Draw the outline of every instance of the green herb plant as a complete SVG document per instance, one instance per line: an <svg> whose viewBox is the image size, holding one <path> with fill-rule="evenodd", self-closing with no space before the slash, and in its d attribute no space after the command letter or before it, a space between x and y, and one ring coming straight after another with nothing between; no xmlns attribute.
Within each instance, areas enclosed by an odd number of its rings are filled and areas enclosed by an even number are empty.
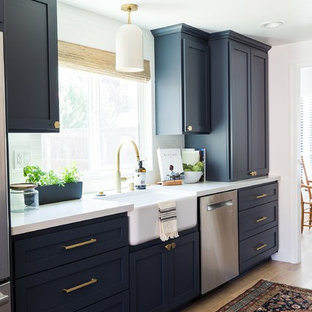
<svg viewBox="0 0 312 312"><path fill-rule="evenodd" d="M63 169L62 175L62 179L64 183L76 183L79 181L80 177L76 164L72 164L71 166Z"/></svg>
<svg viewBox="0 0 312 312"><path fill-rule="evenodd" d="M23 168L23 173L27 183L32 183L37 184L40 186L54 185L63 186L67 183L78 183L80 176L76 165L72 164L70 167L64 168L62 172L61 177L53 170L48 171L44 171L38 166L34 166L28 165Z"/></svg>
<svg viewBox="0 0 312 312"><path fill-rule="evenodd" d="M46 173L44 171L43 172L39 166L34 166L28 165L23 168L23 173L25 178L26 176L26 183L30 183L39 184L40 180Z"/></svg>
<svg viewBox="0 0 312 312"><path fill-rule="evenodd" d="M194 165L192 165L183 163L183 168L184 172L203 172L204 170L204 166L203 162L199 161Z"/></svg>
<svg viewBox="0 0 312 312"><path fill-rule="evenodd" d="M39 182L40 186L54 185L63 186L64 186L64 181L62 181L62 179L58 177L54 170L49 170L51 171L45 172L45 173L41 178Z"/></svg>

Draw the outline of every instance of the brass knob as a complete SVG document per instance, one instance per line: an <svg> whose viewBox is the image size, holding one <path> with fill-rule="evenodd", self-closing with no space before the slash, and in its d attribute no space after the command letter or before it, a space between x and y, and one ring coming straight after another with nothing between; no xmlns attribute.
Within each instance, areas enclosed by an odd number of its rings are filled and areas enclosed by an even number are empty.
<svg viewBox="0 0 312 312"><path fill-rule="evenodd" d="M257 171L251 171L249 174L252 176L257 176Z"/></svg>
<svg viewBox="0 0 312 312"><path fill-rule="evenodd" d="M170 251L171 249L171 244L166 244L168 245L165 245L166 250Z"/></svg>
<svg viewBox="0 0 312 312"><path fill-rule="evenodd" d="M165 245L166 250L170 251L171 249L175 249L176 247L176 243L175 242Z"/></svg>
<svg viewBox="0 0 312 312"><path fill-rule="evenodd" d="M59 129L60 127L60 122L59 121L55 121L54 124L55 129Z"/></svg>
<svg viewBox="0 0 312 312"><path fill-rule="evenodd" d="M192 131L193 129L191 125L187 126L187 131Z"/></svg>

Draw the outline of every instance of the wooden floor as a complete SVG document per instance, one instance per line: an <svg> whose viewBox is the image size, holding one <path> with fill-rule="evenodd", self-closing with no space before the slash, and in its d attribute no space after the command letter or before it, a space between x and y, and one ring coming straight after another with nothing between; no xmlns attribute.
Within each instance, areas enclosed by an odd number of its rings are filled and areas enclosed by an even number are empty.
<svg viewBox="0 0 312 312"><path fill-rule="evenodd" d="M302 263L297 265L274 261L267 262L241 277L233 281L228 283L219 289L210 294L203 297L184 309L183 312L214 312L224 305L255 284L258 280L263 279L287 284L300 287L312 289L312 230L305 229L302 241Z"/></svg>

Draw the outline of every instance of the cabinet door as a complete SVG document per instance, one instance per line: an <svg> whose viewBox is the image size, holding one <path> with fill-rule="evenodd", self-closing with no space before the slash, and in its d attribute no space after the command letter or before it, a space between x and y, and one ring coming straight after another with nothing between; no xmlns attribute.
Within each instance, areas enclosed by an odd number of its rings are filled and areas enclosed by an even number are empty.
<svg viewBox="0 0 312 312"><path fill-rule="evenodd" d="M4 21L4 0L0 0L0 23L3 23Z"/></svg>
<svg viewBox="0 0 312 312"><path fill-rule="evenodd" d="M164 244L153 246L130 254L130 311L135 312L159 312L168 310L168 252L164 247Z"/></svg>
<svg viewBox="0 0 312 312"><path fill-rule="evenodd" d="M267 70L268 66L267 61L267 53L252 48L251 53L251 97L250 114L251 118L250 127L250 165L252 171L257 171L258 176L268 174L268 114L267 97L268 91L267 82Z"/></svg>
<svg viewBox="0 0 312 312"><path fill-rule="evenodd" d="M178 307L197 297L200 293L199 260L199 234L197 232L181 237L175 241L176 247L169 252L169 304L170 310Z"/></svg>
<svg viewBox="0 0 312 312"><path fill-rule="evenodd" d="M184 132L201 133L210 133L210 112L209 89L209 48L207 43L203 43L199 41L188 39L183 39L183 80L184 106L183 104L184 112L183 116L184 118Z"/></svg>
<svg viewBox="0 0 312 312"><path fill-rule="evenodd" d="M231 180L237 180L247 178L249 175L250 168L249 159L249 132L250 128L249 121L250 86L250 48L244 45L231 41L230 44L230 113L231 117L230 126L230 143L231 166L230 164L231 172Z"/></svg>
<svg viewBox="0 0 312 312"><path fill-rule="evenodd" d="M9 120L8 127L10 132L57 132L59 116L57 70L58 65L57 54L57 33L56 0L10 0L6 2L5 12L6 22L5 45L6 72L7 92L6 94Z"/></svg>

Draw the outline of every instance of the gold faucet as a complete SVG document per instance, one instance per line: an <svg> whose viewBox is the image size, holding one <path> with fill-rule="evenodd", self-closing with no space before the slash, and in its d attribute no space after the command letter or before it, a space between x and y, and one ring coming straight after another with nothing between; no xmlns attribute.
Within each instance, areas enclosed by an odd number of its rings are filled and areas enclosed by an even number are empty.
<svg viewBox="0 0 312 312"><path fill-rule="evenodd" d="M138 148L136 144L133 140L128 140L130 141L125 141L121 143L117 149L117 162L116 181L116 189L117 193L121 193L121 181L126 181L127 179L128 178L121 177L120 166L120 152L123 145L127 143L131 143L134 149L136 156L137 161L141 160L140 159L139 152Z"/></svg>

